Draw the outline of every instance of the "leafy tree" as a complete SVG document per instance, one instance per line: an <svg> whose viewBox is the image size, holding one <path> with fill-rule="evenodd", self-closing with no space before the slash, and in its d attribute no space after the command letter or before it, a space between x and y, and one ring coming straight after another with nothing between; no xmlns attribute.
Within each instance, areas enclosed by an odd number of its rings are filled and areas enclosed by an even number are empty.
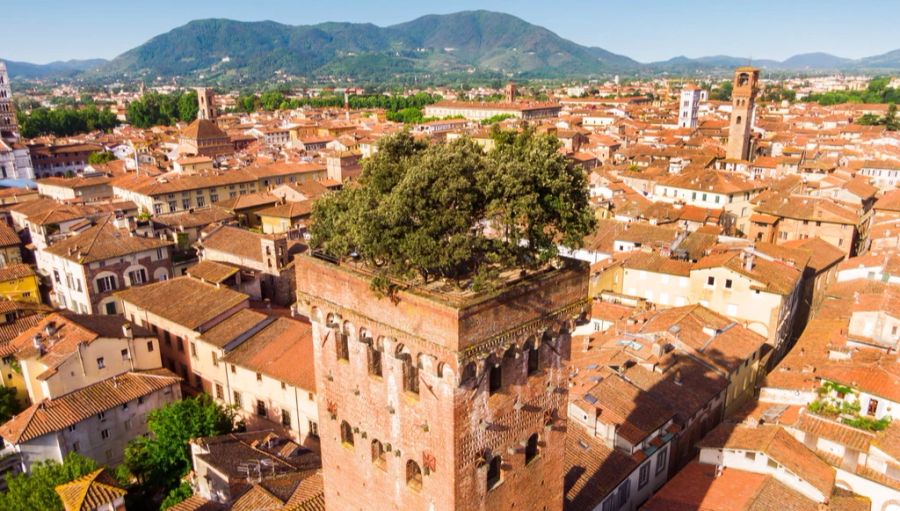
<svg viewBox="0 0 900 511"><path fill-rule="evenodd" d="M4 387L0 387L0 423L3 423L9 420L23 408L16 396L16 389L11 387Z"/></svg>
<svg viewBox="0 0 900 511"><path fill-rule="evenodd" d="M580 167L572 165L559 151L561 144L554 136L536 134L530 130L519 133L494 129L493 136L495 144L489 155L492 163L483 178L483 187L489 199L487 210L493 225L502 230L508 248L514 251L517 265L543 263L557 255L557 241L568 247L579 246L584 236L593 230L595 221L586 191L588 185L585 173Z"/></svg>
<svg viewBox="0 0 900 511"><path fill-rule="evenodd" d="M715 89L711 91L710 95L710 99L721 101L727 101L731 100L733 89L733 83L730 81L725 81L722 85Z"/></svg>
<svg viewBox="0 0 900 511"><path fill-rule="evenodd" d="M88 164L95 165L107 163L116 160L115 156L112 152L106 151L102 151L96 152L90 154L88 158Z"/></svg>
<svg viewBox="0 0 900 511"><path fill-rule="evenodd" d="M520 135L495 131L495 147L487 155L473 140L462 138L446 144L425 145L405 133L383 138L377 153L366 161L359 185L325 196L313 205L312 247L339 257L350 255L360 258L376 270L375 289L385 290L392 277L417 278L426 282L444 277L459 282L472 277L474 284L488 283L491 276L501 269L516 266L532 268L557 254L556 242L576 248L595 225L588 204L586 178L581 167L571 166L559 151L559 140L530 132ZM486 235L485 225L500 231L501 237Z"/></svg>
<svg viewBox="0 0 900 511"><path fill-rule="evenodd" d="M98 130L107 131L119 124L115 115L107 108L99 109L94 104L80 109L76 108L63 107L52 109L41 107L28 112L19 112L18 119L22 135L27 138L45 135L66 136Z"/></svg>
<svg viewBox="0 0 900 511"><path fill-rule="evenodd" d="M154 92L147 93L140 99L129 103L126 116L129 122L136 127L145 128L161 125L172 125L179 121L186 122L192 121L196 118L198 110L197 95L195 91L184 91L165 95Z"/></svg>
<svg viewBox="0 0 900 511"><path fill-rule="evenodd" d="M151 482L164 488L174 488L191 467L189 440L197 437L218 435L230 432L234 429L235 414L232 409L222 407L205 394L178 401L150 412L147 423L150 437L139 437L131 441L125 450L125 464L138 480L144 482Z"/></svg>
<svg viewBox="0 0 900 511"><path fill-rule="evenodd" d="M424 117L421 109L413 107L408 107L394 112L388 111L386 115L387 120L409 124L421 123L423 121Z"/></svg>
<svg viewBox="0 0 900 511"><path fill-rule="evenodd" d="M54 488L98 469L95 461L73 452L68 454L64 459L62 464L55 461L49 461L39 462L32 466L29 474L18 474L7 479L8 489L6 493L0 493L0 509L13 509L21 511L63 511L63 505Z"/></svg>
<svg viewBox="0 0 900 511"><path fill-rule="evenodd" d="M187 499L193 495L193 491L191 485L183 481L179 486L171 490L162 503L160 507L161 510L166 510Z"/></svg>

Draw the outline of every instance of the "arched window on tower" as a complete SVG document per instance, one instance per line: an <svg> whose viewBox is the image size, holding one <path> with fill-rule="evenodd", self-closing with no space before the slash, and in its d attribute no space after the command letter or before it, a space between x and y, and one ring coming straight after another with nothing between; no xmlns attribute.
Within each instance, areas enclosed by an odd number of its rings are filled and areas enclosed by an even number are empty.
<svg viewBox="0 0 900 511"><path fill-rule="evenodd" d="M372 462L384 470L386 463L386 453L384 447L382 443L376 439L372 441L371 447L372 453Z"/></svg>
<svg viewBox="0 0 900 511"><path fill-rule="evenodd" d="M423 479L421 470L418 464L413 460L408 460L406 466L406 482L409 487L417 491L422 488Z"/></svg>
<svg viewBox="0 0 900 511"><path fill-rule="evenodd" d="M738 85L741 86L745 86L748 84L749 80L749 74L745 73L741 73L738 78Z"/></svg>
<svg viewBox="0 0 900 511"><path fill-rule="evenodd" d="M525 449L525 463L526 465L532 461L536 458L539 452L538 447L538 434L536 433L531 435L527 441Z"/></svg>
<svg viewBox="0 0 900 511"><path fill-rule="evenodd" d="M502 365L493 359L486 360L486 369L489 373L488 377L489 381L489 394L493 394L499 391L502 386Z"/></svg>
<svg viewBox="0 0 900 511"><path fill-rule="evenodd" d="M354 437L353 433L352 428L346 421L342 421L340 428L342 444L346 447L352 447L354 444Z"/></svg>
<svg viewBox="0 0 900 511"><path fill-rule="evenodd" d="M403 353L398 356L402 360L403 376L403 385L405 391L415 394L419 394L419 366L413 360L409 353Z"/></svg>
<svg viewBox="0 0 900 511"><path fill-rule="evenodd" d="M527 358L527 375L536 375L540 368L540 358L539 349L535 345L533 341L528 341L525 345L523 351L525 351Z"/></svg>
<svg viewBox="0 0 900 511"><path fill-rule="evenodd" d="M502 475L501 468L502 460L500 456L495 456L489 462L486 476L487 488L490 491L499 485L502 479Z"/></svg>
<svg viewBox="0 0 900 511"><path fill-rule="evenodd" d="M742 118L741 116L737 116L736 119L736 124L739 125L742 123Z"/></svg>

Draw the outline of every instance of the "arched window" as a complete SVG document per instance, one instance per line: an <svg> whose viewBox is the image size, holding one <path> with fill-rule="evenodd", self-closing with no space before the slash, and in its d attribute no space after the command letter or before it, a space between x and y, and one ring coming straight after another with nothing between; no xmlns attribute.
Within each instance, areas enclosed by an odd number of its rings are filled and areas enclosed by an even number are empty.
<svg viewBox="0 0 900 511"><path fill-rule="evenodd" d="M383 372L382 351L383 349L380 338L378 344L369 337L363 337L363 341L367 343L368 369L371 376L383 377Z"/></svg>
<svg viewBox="0 0 900 511"><path fill-rule="evenodd" d="M524 350L527 355L527 375L535 375L540 369L540 357L539 350L532 341L530 341L525 345Z"/></svg>
<svg viewBox="0 0 900 511"><path fill-rule="evenodd" d="M401 353L399 356L402 362L404 390L411 393L418 394L419 392L419 368L418 364L413 362L411 355L408 353Z"/></svg>
<svg viewBox="0 0 900 511"><path fill-rule="evenodd" d="M741 116L737 116L736 119L736 124L739 125L742 123L742 118Z"/></svg>
<svg viewBox="0 0 900 511"><path fill-rule="evenodd" d="M470 362L463 366L462 371L460 377L460 384L463 385L475 379L476 373L476 367L474 363Z"/></svg>
<svg viewBox="0 0 900 511"><path fill-rule="evenodd" d="M386 453L384 447L382 443L376 439L372 441L371 448L372 462L381 468L385 468L386 462Z"/></svg>
<svg viewBox="0 0 900 511"><path fill-rule="evenodd" d="M487 485L487 489L491 490L500 484L502 479L501 466L502 460L500 456L494 456L489 463L486 477Z"/></svg>
<svg viewBox="0 0 900 511"><path fill-rule="evenodd" d="M340 428L341 434L341 440L343 445L349 447L354 445L354 438L352 429L350 425L346 421L342 421Z"/></svg>
<svg viewBox="0 0 900 511"><path fill-rule="evenodd" d="M746 86L749 80L749 74L745 73L741 73L739 76L738 83L739 86Z"/></svg>
<svg viewBox="0 0 900 511"><path fill-rule="evenodd" d="M538 434L535 433L528 438L525 449L525 463L526 465L532 461L537 457L538 453Z"/></svg>
<svg viewBox="0 0 900 511"><path fill-rule="evenodd" d="M337 360L349 361L349 334L345 324L344 328L339 330L335 327L334 333L336 337L336 354Z"/></svg>
<svg viewBox="0 0 900 511"><path fill-rule="evenodd" d="M418 464L412 460L408 460L406 466L406 482L409 487L417 491L421 489L423 481L422 473Z"/></svg>
<svg viewBox="0 0 900 511"><path fill-rule="evenodd" d="M489 373L489 392L491 395L499 391L502 386L502 366L493 359L489 359L486 363L487 365L486 369Z"/></svg>

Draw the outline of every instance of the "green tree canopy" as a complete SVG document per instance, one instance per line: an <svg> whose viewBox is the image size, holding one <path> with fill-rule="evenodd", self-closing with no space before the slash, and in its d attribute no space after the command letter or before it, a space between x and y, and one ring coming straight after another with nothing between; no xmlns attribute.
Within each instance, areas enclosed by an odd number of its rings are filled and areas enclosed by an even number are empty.
<svg viewBox="0 0 900 511"><path fill-rule="evenodd" d="M0 494L0 509L23 511L63 511L63 505L55 490L56 486L66 483L91 472L98 468L95 461L73 452L68 454L64 459L62 464L54 461L39 462L32 466L29 474L18 474L7 479L8 491Z"/></svg>
<svg viewBox="0 0 900 511"><path fill-rule="evenodd" d="M324 197L314 204L311 246L337 257L356 256L377 270L376 287L383 285L389 277L410 278L415 276L426 282L440 277L457 281L474 277L478 283L503 268L538 266L557 254L557 243L576 248L595 225L589 205L585 172L578 166L571 165L559 151L560 143L555 137L527 132L519 134L494 131L495 147L487 153L471 139L463 138L444 144L425 145L404 132L381 140L378 153L367 159L358 185ZM489 226L500 235L491 235Z"/></svg>
<svg viewBox="0 0 900 511"><path fill-rule="evenodd" d="M4 387L0 387L0 423L4 423L10 419L22 409L22 405L16 396L16 389L12 387Z"/></svg>
<svg viewBox="0 0 900 511"><path fill-rule="evenodd" d="M130 471L141 481L151 483L169 490L178 485L179 481L191 468L191 462L189 442L193 438L218 435L231 432L234 426L235 415L231 409L222 407L204 393L196 397L177 401L151 412L148 417L147 426L150 433L149 437L138 437L131 441L125 450L125 462Z"/></svg>
<svg viewBox="0 0 900 511"><path fill-rule="evenodd" d="M116 160L115 156L112 152L108 151L98 151L90 154L88 158L88 164L95 165L107 163Z"/></svg>
<svg viewBox="0 0 900 511"><path fill-rule="evenodd" d="M18 119L22 136L29 138L44 135L67 136L98 130L107 131L119 124L116 115L107 108L100 109L93 105L82 108L61 107L52 109L40 107L28 112L19 112Z"/></svg>
<svg viewBox="0 0 900 511"><path fill-rule="evenodd" d="M140 99L129 103L126 116L129 122L133 125L140 128L148 128L160 125L173 125L177 122L190 122L196 119L199 107L196 90L178 92L170 94L161 94L154 92L147 93Z"/></svg>

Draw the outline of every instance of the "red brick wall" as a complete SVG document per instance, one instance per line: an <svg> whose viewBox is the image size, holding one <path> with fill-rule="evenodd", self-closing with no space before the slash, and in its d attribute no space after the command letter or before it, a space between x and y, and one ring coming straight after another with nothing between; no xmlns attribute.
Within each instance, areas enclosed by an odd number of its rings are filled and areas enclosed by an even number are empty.
<svg viewBox="0 0 900 511"><path fill-rule="evenodd" d="M517 290L459 308L446 302L405 292L394 301L373 296L368 281L359 274L307 257L297 258L298 301L312 319L326 503L329 510L562 510L563 497L565 416L567 395L566 374L570 351L569 336L559 328L581 309L587 296L588 272L585 264L558 271ZM403 390L403 362L395 356L398 350L423 358L418 397ZM361 326L384 345L382 378L368 375L368 346L357 339ZM339 314L350 332L349 361L337 360L335 332L324 325L329 313ZM541 345L541 367L536 375L526 375L527 356L520 349L528 339L538 338L549 329L549 339ZM424 458L434 456L434 471L425 476L420 490L407 487L405 473L407 460L415 460L424 471ZM503 458L503 482L487 492L485 450ZM485 356L502 363L504 382L499 392L489 396ZM524 463L524 443L533 432L540 434L541 454L526 467ZM373 438L392 446L383 469L372 462L371 444ZM341 444L340 424L345 421L356 430L352 448ZM478 368L476 376L460 384L460 365L474 360ZM504 351L520 354L503 359Z"/></svg>

